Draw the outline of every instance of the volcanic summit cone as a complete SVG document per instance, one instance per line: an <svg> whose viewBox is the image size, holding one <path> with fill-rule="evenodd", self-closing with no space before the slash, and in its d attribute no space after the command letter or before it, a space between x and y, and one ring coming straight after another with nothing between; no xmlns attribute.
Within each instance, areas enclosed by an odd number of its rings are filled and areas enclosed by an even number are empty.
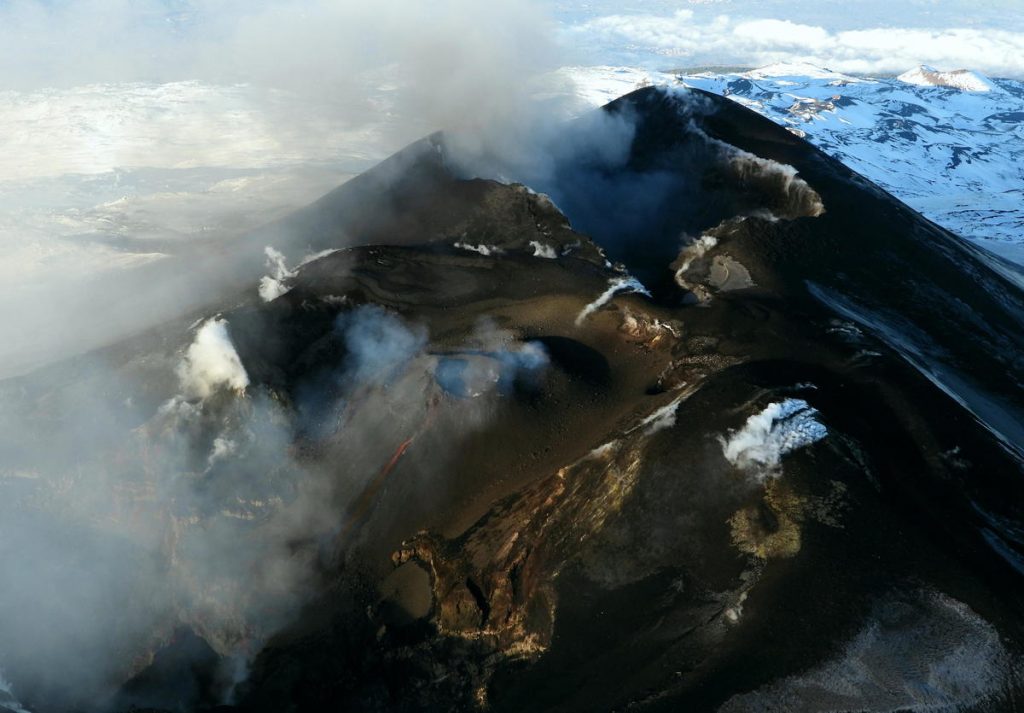
<svg viewBox="0 0 1024 713"><path fill-rule="evenodd" d="M801 139L733 102L709 94L646 88L604 107L631 126L627 150L615 160L581 151L561 154L536 186L465 177L442 134L422 140L302 211L245 239L249 250L288 235L291 261L304 251L318 256L278 278L273 300L261 301L254 287L203 314L203 327L183 320L106 350L102 369L80 360L6 384L34 418L40 443L59 430L62 414L44 407L117 373L104 398L134 404L118 421L124 438L96 443L89 464L117 485L101 535L118 538L160 522L149 563L168 590L155 625L110 634L122 659L97 678L58 681L29 655L5 650L3 664L23 702L47 711L75 705L139 706L176 710L220 704L243 711L519 711L1010 710L1022 704L1024 529L1024 297L1020 272L936 226ZM234 349L227 372L201 371L199 344ZM53 518L76 484L25 505ZM13 611L0 601L0 640L19 632ZM40 475L43 483L68 466L57 454ZM246 661L244 675L230 675L231 661Z"/></svg>

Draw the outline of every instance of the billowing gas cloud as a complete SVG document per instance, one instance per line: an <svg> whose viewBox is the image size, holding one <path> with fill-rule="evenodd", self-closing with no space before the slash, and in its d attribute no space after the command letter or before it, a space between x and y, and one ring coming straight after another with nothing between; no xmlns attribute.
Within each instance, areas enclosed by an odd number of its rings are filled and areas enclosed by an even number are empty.
<svg viewBox="0 0 1024 713"><path fill-rule="evenodd" d="M213 655L231 656L225 680L237 682L236 668L323 583L318 580L344 534L339 516L402 442L421 430L440 358L425 353L426 331L378 309L355 310L335 326L346 359L298 387L290 400L251 379L227 320L211 315L225 295L254 294L262 271L260 245L244 252L220 248L262 219L277 217L286 201L268 212L259 195L280 201L279 184L294 207L315 198L346 174L291 177L291 164L358 154L360 168L426 133L444 127L476 151L514 157L537 148L516 144L560 113L550 103L541 112L529 99L549 85L540 78L557 64L547 20L529 2L397 2L384 7L323 0L179 3L173 12L157 0L67 3L21 1L0 5L0 72L9 110L0 117L0 171L21 187L0 199L0 215L18 216L92 185L101 185L108 202L73 206L69 231L36 221L0 220L5 258L0 376L53 367L28 382L0 381L0 667L23 703L102 708L109 693L160 647L181 639L181 627L201 635ZM547 360L537 345L518 346L489 336L482 358L498 364L496 380L481 385L490 394L521 373L538 376ZM157 348L124 361L99 352L63 364L61 360L168 321L170 334L190 334L180 351ZM460 413L433 442L424 480L463 431L487 423L488 398L458 399ZM323 473L294 454L297 437L328 450L344 472ZM265 296L279 296L295 271L274 251ZM196 201L235 203L230 211L195 209ZM252 207L234 197L255 186L260 190ZM142 204L132 196L141 188L156 198ZM114 701L118 707L153 703L144 699ZM273 243L285 249L291 236L279 235Z"/></svg>
<svg viewBox="0 0 1024 713"><path fill-rule="evenodd" d="M534 2L505 0L483 4L462 0L448 0L427 4L406 0L378 5L342 0L266 0L259 2L188 0L173 5L157 0L88 0L71 4L21 0L0 7L0 87L19 89L79 86L99 83L200 81L221 86L243 83L289 93L296 99L285 118L311 127L309 116L351 124L379 123L381 112L398 112L402 118L399 141L409 140L433 128L487 125L519 109L538 75L557 66L557 54L547 14Z"/></svg>
<svg viewBox="0 0 1024 713"><path fill-rule="evenodd" d="M226 700L244 675L245 661L322 586L340 547L355 531L347 513L382 467L420 437L430 458L405 459L403 482L430 483L466 434L487 425L495 400L511 384L541 378L549 360L541 345L522 342L490 323L481 323L463 345L441 354L429 353L427 328L372 304L341 313L327 337L341 352L325 369L311 370L290 394L252 379L239 353L231 319L212 317L192 326L178 351L148 353L138 361L112 368L101 354L50 368L42 391L5 381L0 405L0 666L23 703L54 711L77 706L89 711L166 703L139 693L110 698L112 691L160 648L199 635L192 657L223 657L221 694ZM296 455L298 442L322 455L316 459Z"/></svg>
<svg viewBox="0 0 1024 713"><path fill-rule="evenodd" d="M817 419L819 412L802 399L787 399L780 402L771 403L758 413L750 416L742 427L721 440L724 457L734 466L751 470L758 479L778 475L778 468L784 455L817 442L827 435L827 429Z"/></svg>
<svg viewBox="0 0 1024 713"><path fill-rule="evenodd" d="M186 397L194 399L205 399L221 387L243 392L248 385L249 379L227 332L227 323L221 319L214 318L207 321L197 331L194 342L190 345L177 372Z"/></svg>
<svg viewBox="0 0 1024 713"><path fill-rule="evenodd" d="M0 188L0 306L0 323L5 329L0 375L21 373L62 356L83 351L207 303L244 260L254 264L260 256L229 254L175 261L196 243L216 243L308 202L411 141L441 128L460 134L467 145L507 154L532 132L538 116L553 117L569 110L560 101L546 100L539 111L535 96L567 96L551 73L561 62L549 19L532 2L448 0L426 4L405 0L380 6L347 0L187 1L170 5L160 0L65 3L22 0L0 5L0 91L5 91L0 122L0 179L18 182Z"/></svg>

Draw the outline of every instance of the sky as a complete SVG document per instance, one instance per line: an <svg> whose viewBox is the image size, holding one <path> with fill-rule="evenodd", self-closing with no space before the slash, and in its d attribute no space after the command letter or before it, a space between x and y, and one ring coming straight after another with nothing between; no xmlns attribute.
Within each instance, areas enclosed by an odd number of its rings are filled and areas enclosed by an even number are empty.
<svg viewBox="0 0 1024 713"><path fill-rule="evenodd" d="M387 4L329 0L0 0L0 87L19 88L127 80L161 81L192 78L223 82L303 83L326 76L337 84L356 70L402 60L407 47L443 37L440 47L470 48L480 38L480 49L515 46L519 63L684 65L746 65L795 60L829 64L843 71L900 72L920 62L946 69L965 67L1001 76L1024 77L1024 17L1020 0L681 0L498 0L491 2L390 0Z"/></svg>

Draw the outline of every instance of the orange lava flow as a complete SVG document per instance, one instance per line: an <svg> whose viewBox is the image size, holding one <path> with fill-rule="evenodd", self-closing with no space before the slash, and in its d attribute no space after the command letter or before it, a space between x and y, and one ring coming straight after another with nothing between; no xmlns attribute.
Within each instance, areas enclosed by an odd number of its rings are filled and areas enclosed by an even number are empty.
<svg viewBox="0 0 1024 713"><path fill-rule="evenodd" d="M399 445L392 457L377 476L377 479L385 478L395 466L412 443L415 437L409 437Z"/></svg>
<svg viewBox="0 0 1024 713"><path fill-rule="evenodd" d="M428 411L422 424L413 434L400 443L390 458L382 467L375 477L368 483L359 496L347 510L344 523L334 541L334 556L340 558L345 544L353 530L362 524L371 510L378 494L382 488L385 481L412 445L417 436L429 429L433 422L437 412L438 400L431 400L428 404Z"/></svg>

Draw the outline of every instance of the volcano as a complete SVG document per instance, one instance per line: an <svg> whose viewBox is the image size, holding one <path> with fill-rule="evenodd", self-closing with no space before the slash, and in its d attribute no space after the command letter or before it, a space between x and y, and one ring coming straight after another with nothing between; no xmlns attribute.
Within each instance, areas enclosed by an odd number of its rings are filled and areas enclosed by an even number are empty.
<svg viewBox="0 0 1024 713"><path fill-rule="evenodd" d="M34 577L26 536L46 522L47 554L80 565L43 578L57 593L41 597L11 584L0 604L0 710L443 711L1007 711L1024 705L1024 284L1020 270L943 230L795 135L729 100L696 90L644 88L607 105L599 116L626 130L622 152L607 152L577 139L593 122L566 124L546 172L498 182L471 168L441 133L418 142L301 211L226 246L242 253L277 244L281 266L258 293L255 281L208 308L103 350L3 383L5 431L22 420L6 476L0 561L11 580ZM66 612L86 610L90 628Z"/></svg>

